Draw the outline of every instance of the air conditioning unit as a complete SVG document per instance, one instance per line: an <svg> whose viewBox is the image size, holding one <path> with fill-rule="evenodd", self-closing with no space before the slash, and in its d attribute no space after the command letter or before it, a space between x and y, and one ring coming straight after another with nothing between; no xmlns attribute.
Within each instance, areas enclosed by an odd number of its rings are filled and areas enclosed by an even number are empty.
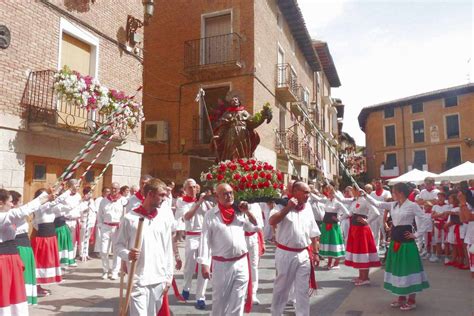
<svg viewBox="0 0 474 316"><path fill-rule="evenodd" d="M167 121L152 121L148 122L145 122L145 139L144 137L145 142L150 142L167 143L169 139L169 125Z"/></svg>

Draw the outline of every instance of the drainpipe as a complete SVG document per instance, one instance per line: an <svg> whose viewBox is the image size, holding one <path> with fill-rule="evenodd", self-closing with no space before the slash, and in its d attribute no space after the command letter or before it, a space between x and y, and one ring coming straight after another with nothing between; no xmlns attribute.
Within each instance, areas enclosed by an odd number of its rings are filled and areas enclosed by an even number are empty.
<svg viewBox="0 0 474 316"><path fill-rule="evenodd" d="M401 106L402 120L402 128L403 146L403 154L404 168L403 173L400 169L400 173L403 174L407 172L407 164L406 147L405 128L404 108L404 106Z"/></svg>

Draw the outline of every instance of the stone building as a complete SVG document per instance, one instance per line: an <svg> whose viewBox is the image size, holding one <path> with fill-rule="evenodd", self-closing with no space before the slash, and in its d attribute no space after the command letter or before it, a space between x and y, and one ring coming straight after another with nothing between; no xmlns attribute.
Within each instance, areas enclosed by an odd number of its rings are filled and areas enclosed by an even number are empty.
<svg viewBox="0 0 474 316"><path fill-rule="evenodd" d="M85 144L91 133L104 118L97 113L87 112L58 99L53 92L53 74L65 65L83 74L97 78L103 86L133 95L142 84L141 57L136 55L129 41L130 21L129 16L142 19L144 10L141 1L120 1L120 5L113 1L23 1L7 0L0 3L0 22L3 26L2 46L0 50L0 137L0 183L6 188L23 192L27 201L38 188L52 185L68 164ZM143 150L140 141L141 135L139 127L137 133L129 135L126 143L120 146L104 178L100 180L96 190L100 190L102 185L117 181L122 184L137 184L141 171L141 157ZM115 148L122 142L118 136L108 146L97 163L85 177L85 183L91 183L109 160ZM84 163L76 173L76 177L80 176L88 164ZM141 101L141 92L137 92L136 99ZM141 36L134 36L138 42Z"/></svg>

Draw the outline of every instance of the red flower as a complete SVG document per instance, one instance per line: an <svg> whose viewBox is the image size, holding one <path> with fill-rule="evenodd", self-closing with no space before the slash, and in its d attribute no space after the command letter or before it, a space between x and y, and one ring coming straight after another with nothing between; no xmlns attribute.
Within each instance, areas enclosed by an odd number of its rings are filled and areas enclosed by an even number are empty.
<svg viewBox="0 0 474 316"><path fill-rule="evenodd" d="M224 176L220 174L218 176L217 174L217 179L218 181L222 181L224 178Z"/></svg>
<svg viewBox="0 0 474 316"><path fill-rule="evenodd" d="M278 189L279 185L277 183L273 183L273 187L274 189Z"/></svg>
<svg viewBox="0 0 474 316"><path fill-rule="evenodd" d="M254 178L255 180L258 179L259 175L258 176L258 172L254 172L253 176L253 180Z"/></svg>
<svg viewBox="0 0 474 316"><path fill-rule="evenodd" d="M279 187L282 191L284 189L284 185L282 184L280 184Z"/></svg>
<svg viewBox="0 0 474 316"><path fill-rule="evenodd" d="M247 180L247 178L245 177L241 177L240 181L241 183L245 183Z"/></svg>
<svg viewBox="0 0 474 316"><path fill-rule="evenodd" d="M273 170L273 166L272 165L268 165L267 170Z"/></svg>
<svg viewBox="0 0 474 316"><path fill-rule="evenodd" d="M256 171L257 169L258 168L254 165L252 165L251 169L252 171Z"/></svg>
<svg viewBox="0 0 474 316"><path fill-rule="evenodd" d="M265 178L266 177L266 173L263 171L262 170L259 174L259 175L261 178Z"/></svg>
<svg viewBox="0 0 474 316"><path fill-rule="evenodd" d="M268 173L267 175L266 173L266 178L267 180L271 180L272 178L272 174Z"/></svg>
<svg viewBox="0 0 474 316"><path fill-rule="evenodd" d="M235 171L237 169L237 165L233 164L232 164L229 166L232 171Z"/></svg>
<svg viewBox="0 0 474 316"><path fill-rule="evenodd" d="M212 180L213 178L212 174L210 173L209 172L206 176L207 181L208 180Z"/></svg>
<svg viewBox="0 0 474 316"><path fill-rule="evenodd" d="M280 172L277 173L277 178L279 181L283 181L283 174Z"/></svg>
<svg viewBox="0 0 474 316"><path fill-rule="evenodd" d="M247 176L246 177L248 181L251 181L252 179L252 174L247 174Z"/></svg>
<svg viewBox="0 0 474 316"><path fill-rule="evenodd" d="M239 173L235 173L237 174L234 174L233 179L236 180L237 180L241 179L241 175Z"/></svg>
<svg viewBox="0 0 474 316"><path fill-rule="evenodd" d="M239 185L239 189L242 190L246 189L245 188L245 184L244 183L240 183Z"/></svg>
<svg viewBox="0 0 474 316"><path fill-rule="evenodd" d="M244 160L242 159L238 159L237 162L242 165L245 164Z"/></svg>
<svg viewBox="0 0 474 316"><path fill-rule="evenodd" d="M256 162L256 160L254 159L250 159L249 162L250 163L254 165Z"/></svg>
<svg viewBox="0 0 474 316"><path fill-rule="evenodd" d="M257 171L261 171L262 170L262 166L258 166L257 169Z"/></svg>
<svg viewBox="0 0 474 316"><path fill-rule="evenodd" d="M251 182L247 182L246 185L247 188L251 188L253 186Z"/></svg>
<svg viewBox="0 0 474 316"><path fill-rule="evenodd" d="M219 171L221 172L225 172L227 167L226 166L225 164L221 164L219 167Z"/></svg>
<svg viewBox="0 0 474 316"><path fill-rule="evenodd" d="M265 181L263 184L265 188L269 188L270 186L270 182L269 181Z"/></svg>
<svg viewBox="0 0 474 316"><path fill-rule="evenodd" d="M258 188L263 188L264 187L264 183L260 182L258 184Z"/></svg>
<svg viewBox="0 0 474 316"><path fill-rule="evenodd" d="M252 184L251 187L254 191L255 190L257 189L257 185L256 184Z"/></svg>
<svg viewBox="0 0 474 316"><path fill-rule="evenodd" d="M246 171L250 171L250 167L248 165L244 165L244 170Z"/></svg>

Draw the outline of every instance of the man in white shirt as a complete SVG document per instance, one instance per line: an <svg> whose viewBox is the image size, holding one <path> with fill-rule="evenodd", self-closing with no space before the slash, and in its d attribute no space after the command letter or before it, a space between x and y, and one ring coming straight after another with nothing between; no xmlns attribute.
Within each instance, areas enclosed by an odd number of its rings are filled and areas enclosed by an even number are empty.
<svg viewBox="0 0 474 316"><path fill-rule="evenodd" d="M431 177L425 177L424 182L425 188L421 190L419 194L415 198L416 203L425 211L425 203L429 202L429 203L433 205L437 204L438 194L440 192L435 186L435 179ZM428 259L430 256L430 252L428 248L427 250L428 244L428 233L422 235L417 238L416 242L421 253L420 256L424 259ZM421 226L419 219L415 219L417 227Z"/></svg>
<svg viewBox="0 0 474 316"><path fill-rule="evenodd" d="M283 314L291 286L294 281L294 285L296 300L296 315L310 315L309 292L316 290L316 281L314 277L314 263L319 261L319 241L320 231L315 221L311 206L307 202L310 195L310 191L309 186L305 183L298 181L293 184L292 198L289 199L287 206L273 210L270 219L270 224L277 226L276 231L276 237L277 249L275 255L275 260L277 275L274 284L272 305L271 309L274 316L279 316Z"/></svg>
<svg viewBox="0 0 474 316"><path fill-rule="evenodd" d="M183 274L184 276L184 285L182 295L185 300L189 299L191 285L197 262L196 262L199 252L199 247L204 219L205 214L211 207L209 202L205 201L206 194L202 194L198 200L196 199L197 187L195 180L191 179L187 179L183 185L185 193L183 197L177 199L176 204L177 211L183 214L182 218L184 219L185 229L185 261ZM207 285L207 279L203 278L201 273L198 272L196 289L196 308L201 309L205 309L205 293Z"/></svg>
<svg viewBox="0 0 474 316"><path fill-rule="evenodd" d="M97 218L101 240L100 239L101 246L100 251L102 262L102 266L103 270L102 279L107 279L108 276L113 280L118 279L118 274L120 267L120 257L118 257L114 246L117 236L117 231L121 219L125 212L125 205L127 204L127 200L120 195L120 187L119 183L115 182L112 185L111 194L102 200L99 206ZM113 246L113 262L111 268L108 256L110 246Z"/></svg>
<svg viewBox="0 0 474 316"><path fill-rule="evenodd" d="M227 315L243 315L244 310L249 313L252 303L251 298L252 294L251 287L249 283L250 269L247 245L245 239L244 231L258 230L256 218L250 213L247 202L240 202L239 211L235 211L232 206L234 202L233 190L230 185L224 183L217 186L216 193L218 205L207 212L204 221L200 245L200 256L197 261L202 265L201 272L204 278L209 279L210 275L211 253L212 253L213 268L212 283L213 290L212 315L218 316ZM243 301L247 295L247 301Z"/></svg>
<svg viewBox="0 0 474 316"><path fill-rule="evenodd" d="M131 292L130 315L137 316L157 315L161 308L164 294L168 291L172 281L174 270L172 235L174 220L172 212L168 208L167 204L163 203L167 196L165 183L158 179L150 179L143 189L145 199L141 205L125 215L120 224L116 246L120 258L127 262L128 272L130 261L137 261L133 287ZM141 249L134 248L138 225L140 218L144 220L142 231L142 244Z"/></svg>
<svg viewBox="0 0 474 316"><path fill-rule="evenodd" d="M374 235L374 239L377 250L379 250L380 244L380 234L382 234L383 240L383 244L385 244L386 237L385 224L383 219L387 217L386 210L378 208L381 215L376 219L369 217L370 227ZM374 183L375 190L370 193L370 196L376 200L381 202L385 202L392 198L391 193L383 188L383 184L381 179L376 179L372 182ZM372 216L376 216L373 213Z"/></svg>
<svg viewBox="0 0 474 316"><path fill-rule="evenodd" d="M140 179L140 189L132 195L130 197L126 206L126 211L127 213L136 208L139 207L144 200L144 194L143 190L146 183L153 178L151 175L145 174L147 175L143 175Z"/></svg>
<svg viewBox="0 0 474 316"><path fill-rule="evenodd" d="M94 229L95 230L95 234L94 247L93 252L96 254L93 256L97 256L97 252L98 253L100 253L101 245L100 239L101 241L99 225L97 223L97 217ZM101 193L102 195L98 197L94 200L95 205L95 209L98 211L101 201L109 195L110 195L111 191L109 187L104 186L102 189Z"/></svg>

